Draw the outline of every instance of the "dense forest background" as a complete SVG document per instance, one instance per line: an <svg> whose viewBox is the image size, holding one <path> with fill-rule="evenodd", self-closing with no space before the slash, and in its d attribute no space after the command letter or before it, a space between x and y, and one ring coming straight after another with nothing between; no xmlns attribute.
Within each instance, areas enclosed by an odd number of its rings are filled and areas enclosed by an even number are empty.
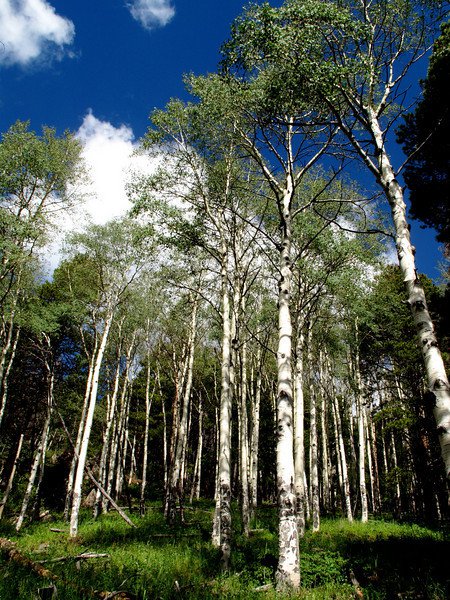
<svg viewBox="0 0 450 600"><path fill-rule="evenodd" d="M405 2L325 2L289 0L277 9L267 4L249 6L234 25L217 74L185 78L192 101L171 100L165 109L155 111L139 150L153 165L152 175L130 174L128 190L133 212L103 225L90 225L66 236L62 257L50 278L43 274L42 257L58 233L55 216L80 212L82 183L86 177L79 143L70 133L60 136L47 126L38 134L19 121L3 134L0 144L0 296L1 300L0 415L1 518L19 531L51 515L64 516L72 539L78 535L80 507L89 508L96 519L112 510L144 518L151 503L158 500L170 527L184 524L188 507L204 498L215 504L210 533L225 571L233 564L233 534L252 535L259 508L278 505L277 588L299 587L298 538L321 529L321 519L367 520L381 518L435 525L448 519L449 425L450 390L445 373L450 361L450 288L444 259L440 283L416 272L399 172L408 190L412 216L435 228L448 256L449 232L448 171L448 109L444 92L449 63L449 30L444 7ZM422 98L413 110L403 103L409 69L433 47ZM401 169L392 165L400 143L408 162Z"/></svg>

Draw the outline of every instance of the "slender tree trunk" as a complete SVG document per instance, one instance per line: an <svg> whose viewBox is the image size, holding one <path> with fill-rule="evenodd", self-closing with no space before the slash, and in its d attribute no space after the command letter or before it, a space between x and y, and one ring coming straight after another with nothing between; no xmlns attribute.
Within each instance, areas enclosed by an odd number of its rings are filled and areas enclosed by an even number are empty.
<svg viewBox="0 0 450 600"><path fill-rule="evenodd" d="M250 513L249 496L249 460L248 429L247 394L247 345L245 340L241 340L240 381L240 396L237 401L240 402L240 429L239 433L240 447L240 472L241 494L241 508L243 528L244 535L248 536L249 532ZM243 318L245 314L245 303L244 298L241 298L241 312L240 317Z"/></svg>
<svg viewBox="0 0 450 600"><path fill-rule="evenodd" d="M250 466L251 470L250 479L250 503L252 514L256 511L258 500L258 465L259 443L260 419L260 411L262 380L261 372L262 368L261 362L262 356L261 347L258 346L256 357L256 365L255 367L257 372L255 385L254 390L254 395L252 398L252 420L250 457Z"/></svg>
<svg viewBox="0 0 450 600"><path fill-rule="evenodd" d="M364 409L361 396L358 395L357 415L358 423L358 432L359 454L358 462L359 482L361 505L361 522L368 522L368 514L367 493L365 477L366 473L365 464L365 438L364 415L363 413Z"/></svg>
<svg viewBox="0 0 450 600"><path fill-rule="evenodd" d="M49 382L48 384L47 405L47 412L40 441L34 457L27 487L22 504L21 510L16 525L16 531L20 530L23 524L26 514L28 506L32 493L36 478L39 469L43 471L45 464L45 457L48 443L51 419L53 412L53 396L54 374L47 362Z"/></svg>
<svg viewBox="0 0 450 600"><path fill-rule="evenodd" d="M4 492L2 500L0 504L0 520L1 520L4 510L6 504L13 485L14 478L18 463L22 447L24 436L24 434L21 434L18 444L17 448L14 462L11 470L7 485Z"/></svg>
<svg viewBox="0 0 450 600"><path fill-rule="evenodd" d="M347 518L349 522L353 522L351 499L351 494L346 455L344 440L342 430L341 415L337 396L334 394L334 411L337 427L339 448L341 461L342 476L343 486L344 500Z"/></svg>
<svg viewBox="0 0 450 600"><path fill-rule="evenodd" d="M73 496L70 523L70 537L76 537L78 530L78 518L81 502L82 486L85 467L86 463L88 446L91 432L96 402L100 371L113 317L112 309L105 319L103 334L97 354L94 368L92 376L92 383L84 428L79 452L73 492Z"/></svg>
<svg viewBox="0 0 450 600"><path fill-rule="evenodd" d="M356 320L355 324L356 342L355 358L353 367L356 383L356 397L357 409L358 431L358 440L359 452L358 461L359 483L361 506L361 522L368 522L368 504L367 499L366 476L365 460L366 456L366 442L364 414L365 408L364 403L362 382L360 369L359 352L358 346L359 340L358 324Z"/></svg>
<svg viewBox="0 0 450 600"><path fill-rule="evenodd" d="M88 375L85 392L82 411L72 458L71 465L67 482L64 515L64 520L69 521L69 514L73 499L73 489L77 464L86 418L92 386L92 380L95 363L95 358L97 347L97 341L96 341L93 353L89 361Z"/></svg>
<svg viewBox="0 0 450 600"><path fill-rule="evenodd" d="M102 500L102 512L105 513L109 510L109 497L112 497L113 493L113 485L114 475L119 459L119 415L115 414L113 419L112 428L110 436L110 445L108 454L109 456L108 465L105 471L105 489L107 496L103 495Z"/></svg>
<svg viewBox="0 0 450 600"><path fill-rule="evenodd" d="M189 337L188 354L186 383L183 396L182 414L180 420L173 464L172 465L169 486L169 495L167 513L170 522L173 522L175 517L174 510L174 504L177 500L179 507L180 519L183 523L183 507L184 483L182 474L183 466L183 456L187 444L188 428L188 418L189 414L192 385L196 335L197 319L198 297L193 299L190 336Z"/></svg>
<svg viewBox="0 0 450 600"><path fill-rule="evenodd" d="M1 392L0 415L0 427L3 420L7 402L9 376L14 360L21 329L19 326L15 328L14 338L12 340L13 321L11 320L8 333L7 344L2 348L2 352L0 368L0 386ZM9 351L9 356L7 359L8 353Z"/></svg>
<svg viewBox="0 0 450 600"><path fill-rule="evenodd" d="M396 244L398 257L407 292L408 301L413 317L419 339L419 346L422 352L427 378L429 395L432 400L434 417L436 422L436 431L440 444L442 458L444 462L447 479L450 479L450 387L443 360L438 345L433 323L428 309L424 291L417 274L414 255L415 251L411 243L409 227L406 216L406 207L403 197L403 191L397 180L385 147L384 136L381 130L378 119L374 111L369 109L369 120L378 158L379 181L390 204L396 235Z"/></svg>
<svg viewBox="0 0 450 600"><path fill-rule="evenodd" d="M133 435L133 440L130 446L130 467L128 477L128 485L132 485L134 476L135 476L137 470L136 457L136 434Z"/></svg>
<svg viewBox="0 0 450 600"><path fill-rule="evenodd" d="M222 292L222 350L221 373L221 386L219 420L219 444L218 473L219 487L218 492L219 524L214 527L220 544L222 565L226 571L229 567L231 552L231 534L232 530L231 509L231 422L232 396L231 371L231 350L232 332L228 274L228 253L224 242L222 252L221 278Z"/></svg>
<svg viewBox="0 0 450 600"><path fill-rule="evenodd" d="M294 437L295 481L296 505L297 512L298 532L299 536L303 537L306 525L305 518L305 488L304 484L305 476L305 459L304 436L304 401L303 384L304 370L303 363L304 335L302 331L303 321L299 319L297 336L296 353L296 363L294 379Z"/></svg>
<svg viewBox="0 0 450 600"><path fill-rule="evenodd" d="M219 411L216 407L215 415L216 427L216 459L215 463L216 467L215 472L215 493L214 497L215 503L215 507L213 519L211 542L214 547L219 548L221 543L220 528L220 473L219 469L220 449L220 442L219 438L220 432Z"/></svg>
<svg viewBox="0 0 450 600"><path fill-rule="evenodd" d="M131 397L130 389L129 370L129 365L127 365L127 369L124 378L123 402L120 413L118 425L118 444L117 459L115 477L115 498L117 502L122 492L125 479L125 469L129 439L129 432L128 428L130 401Z"/></svg>
<svg viewBox="0 0 450 600"><path fill-rule="evenodd" d="M117 403L118 393L119 389L121 361L119 351L114 379L114 385L112 395L111 394L107 415L106 425L103 438L103 444L99 467L99 475L98 479L103 488L106 488L108 456L108 452L110 445L111 429L114 421ZM101 502L103 497L99 488L97 488L93 514L96 519L100 511Z"/></svg>
<svg viewBox="0 0 450 600"><path fill-rule="evenodd" d="M147 376L146 383L145 406L145 419L144 442L143 454L142 473L142 479L140 497L140 515L144 517L145 511L145 495L147 483L148 457L148 444L149 438L150 416L151 407L156 385L156 380L151 395L150 393L150 378L151 374L150 365L150 357L148 353L147 358Z"/></svg>
<svg viewBox="0 0 450 600"><path fill-rule="evenodd" d="M329 444L328 435L327 408L325 395L324 374L324 361L323 352L320 350L319 357L319 374L321 382L321 409L320 413L321 417L321 433L322 465L322 498L324 509L329 510L331 500L330 477L331 468L328 447Z"/></svg>
<svg viewBox="0 0 450 600"><path fill-rule="evenodd" d="M402 514L402 500L400 484L398 469L398 464L396 447L394 434L391 429L390 436L392 462L394 471L395 481L395 508L398 518L400 518Z"/></svg>
<svg viewBox="0 0 450 600"><path fill-rule="evenodd" d="M163 419L163 455L164 477L164 489L167 489L169 473L168 456L168 447L167 434L168 436L167 427L167 419L165 405L165 401L162 395L159 374L159 370L157 374L158 379L158 383L161 400L162 411Z"/></svg>
<svg viewBox="0 0 450 600"><path fill-rule="evenodd" d="M380 490L380 480L379 475L378 456L377 445L376 428L374 423L371 418L370 425L370 441L372 456L372 460L374 476L375 491L376 509L379 514L382 510L382 506Z"/></svg>
<svg viewBox="0 0 450 600"><path fill-rule="evenodd" d="M200 500L201 481L202 456L203 448L203 416L202 397L199 393L198 420L198 436L196 456L194 468L192 485L190 497L190 501L191 505L194 497L196 500Z"/></svg>
<svg viewBox="0 0 450 600"><path fill-rule="evenodd" d="M313 531L316 532L320 530L320 515L319 492L318 461L318 447L317 424L317 416L316 395L314 387L312 368L313 363L312 358L312 331L310 326L308 332L308 355L309 377L310 399L310 459L311 463L310 474L311 499L313 526Z"/></svg>

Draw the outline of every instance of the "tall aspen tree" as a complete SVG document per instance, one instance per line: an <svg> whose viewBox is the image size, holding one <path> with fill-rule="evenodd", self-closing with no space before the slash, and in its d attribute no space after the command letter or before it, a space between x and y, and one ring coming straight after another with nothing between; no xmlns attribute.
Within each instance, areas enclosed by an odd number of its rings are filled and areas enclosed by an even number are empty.
<svg viewBox="0 0 450 600"><path fill-rule="evenodd" d="M439 26L445 15L446 7L437 3L428 4L414 1L394 2L379 0L370 3L357 0L334 2L287 0L280 10L280 15L285 13L290 18L284 22L284 41L299 54L299 69L291 74L290 85L293 93L300 93L306 82L314 87L320 99L320 107L325 102L332 117L355 154L365 166L382 193L390 209L393 223L398 260L403 277L407 299L415 326L425 368L429 395L433 402L433 410L446 476L450 478L450 386L422 285L416 268L414 247L411 240L403 189L399 179L402 166L394 167L392 129L400 123L401 116L410 108L409 100L397 101L408 94L410 85L409 74L425 55L440 32ZM317 44L322 44L324 61L317 61L310 51L311 42L302 37L302 30L311 32L312 23L320 23L315 30Z"/></svg>

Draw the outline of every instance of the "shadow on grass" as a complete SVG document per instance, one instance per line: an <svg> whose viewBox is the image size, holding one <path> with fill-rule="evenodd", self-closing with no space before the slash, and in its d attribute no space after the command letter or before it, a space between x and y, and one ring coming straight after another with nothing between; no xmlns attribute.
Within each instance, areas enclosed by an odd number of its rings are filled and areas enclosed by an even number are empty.
<svg viewBox="0 0 450 600"><path fill-rule="evenodd" d="M446 541L411 539L406 538L385 540L366 543L362 542L349 543L347 547L347 560L364 591L367 598L396 598L416 600L443 599L450 598L450 571L448 565L448 558L450 550L450 542Z"/></svg>

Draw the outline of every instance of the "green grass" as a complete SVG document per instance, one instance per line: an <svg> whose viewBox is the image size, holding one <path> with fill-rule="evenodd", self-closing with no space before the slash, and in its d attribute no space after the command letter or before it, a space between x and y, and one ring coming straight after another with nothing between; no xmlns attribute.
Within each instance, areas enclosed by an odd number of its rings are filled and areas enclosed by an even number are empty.
<svg viewBox="0 0 450 600"><path fill-rule="evenodd" d="M261 507L253 526L257 531L248 539L238 534L234 536L232 566L228 575L221 574L218 551L209 543L212 511L211 504L197 503L194 510L186 510L186 525L172 528L167 526L158 507L154 504L143 519L133 516L138 528L132 529L115 514L106 515L95 521L83 514L77 540L71 540L64 534L51 532L50 527L68 530L67 525L60 521L31 525L17 536L11 526L1 524L0 535L16 541L22 553L36 562L62 556L75 556L85 551L109 554L108 558L98 558L78 563L74 560L45 564L57 577L58 600L87 599L93 597L93 590L126 590L139 600L162 599L259 599L270 600L283 597L272 591L258 592L254 588L274 581L277 554L276 513L272 507ZM366 599L404 599L443 600L450 596L448 560L450 546L443 531L412 525L373 520L366 524L356 522L351 524L343 520L324 520L318 533L307 532L301 543L302 590L294 596L302 600L355 599L355 590L350 581L350 572L354 572ZM38 588L47 586L49 582L3 556L0 562L0 600L36 599Z"/></svg>

